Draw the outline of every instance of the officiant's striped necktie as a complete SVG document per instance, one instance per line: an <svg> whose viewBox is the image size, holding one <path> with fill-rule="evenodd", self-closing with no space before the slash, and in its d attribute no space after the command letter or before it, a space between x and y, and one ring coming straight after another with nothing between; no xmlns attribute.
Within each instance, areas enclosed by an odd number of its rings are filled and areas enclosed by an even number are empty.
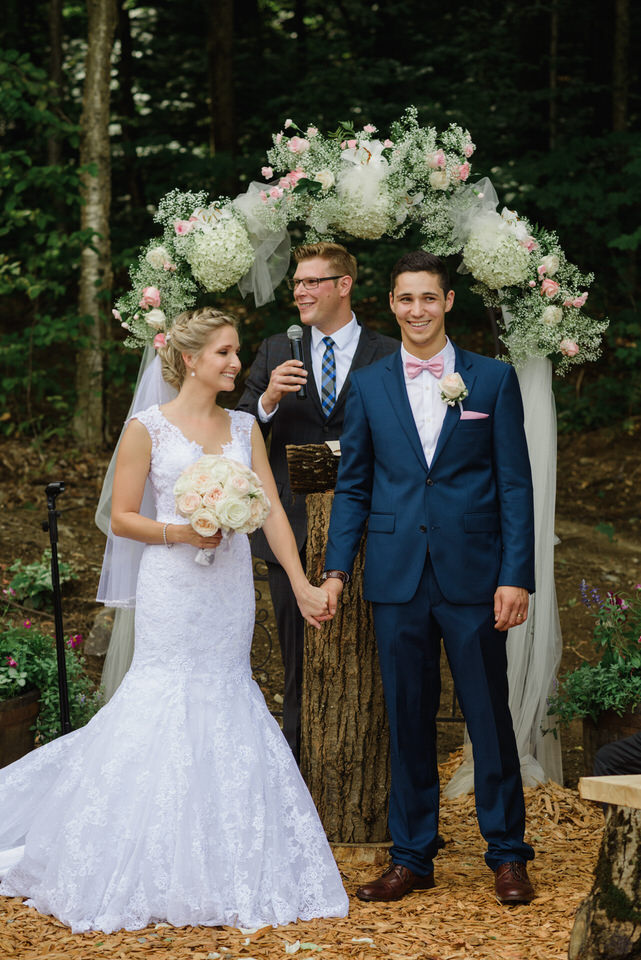
<svg viewBox="0 0 641 960"><path fill-rule="evenodd" d="M321 395L321 403L323 411L326 417L331 413L336 401L336 367L334 351L334 342L331 337L327 336L322 338L322 342L326 345L322 360Z"/></svg>

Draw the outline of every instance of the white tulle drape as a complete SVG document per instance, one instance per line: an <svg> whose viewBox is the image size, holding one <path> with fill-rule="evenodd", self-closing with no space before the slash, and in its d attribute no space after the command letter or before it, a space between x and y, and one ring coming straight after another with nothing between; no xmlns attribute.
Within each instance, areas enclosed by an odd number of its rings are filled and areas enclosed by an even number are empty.
<svg viewBox="0 0 641 960"><path fill-rule="evenodd" d="M532 358L517 372L523 398L526 434L533 478L535 526L535 564L536 594L531 597L528 619L524 624L509 631L507 642L510 703L524 786L532 786L550 779L562 784L561 744L552 733L543 732L554 724L547 714L547 699L551 692L561 658L562 642L554 578L554 526L556 479L556 413L551 384L552 364L548 358ZM470 745L466 734L464 761L445 788L446 797L472 792L473 787L473 763Z"/></svg>
<svg viewBox="0 0 641 960"><path fill-rule="evenodd" d="M107 537L107 542L97 597L98 601L115 608L114 622L101 680L105 700L109 700L121 682L131 663L134 647L134 623L136 586L140 561L144 544L112 535L110 523L112 486L120 437L106 473L95 517L96 524ZM142 357L134 395L126 419L156 403L166 403L176 395L176 391L166 383L162 377L160 361L153 347L147 346ZM149 517L156 517L150 484L147 480L140 512Z"/></svg>

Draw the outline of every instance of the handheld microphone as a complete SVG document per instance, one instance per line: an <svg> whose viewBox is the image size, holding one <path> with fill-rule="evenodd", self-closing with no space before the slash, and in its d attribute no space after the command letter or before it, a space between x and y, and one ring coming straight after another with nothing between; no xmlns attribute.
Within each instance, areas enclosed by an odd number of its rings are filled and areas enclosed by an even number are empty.
<svg viewBox="0 0 641 960"><path fill-rule="evenodd" d="M292 359L299 360L304 364L302 345L303 330L301 326L297 324L293 324L287 330L287 334L290 344ZM303 383L297 393L297 397L301 399L306 399L306 385Z"/></svg>

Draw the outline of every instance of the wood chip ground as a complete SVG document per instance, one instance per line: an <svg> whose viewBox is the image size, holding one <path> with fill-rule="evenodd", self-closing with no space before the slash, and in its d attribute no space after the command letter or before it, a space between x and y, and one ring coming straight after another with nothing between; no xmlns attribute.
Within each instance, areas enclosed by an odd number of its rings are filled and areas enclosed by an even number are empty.
<svg viewBox="0 0 641 960"><path fill-rule="evenodd" d="M404 960L565 960L576 908L590 889L604 821L599 806L580 801L577 792L552 783L526 791L528 823L527 839L536 850L536 859L528 870L538 893L532 904L513 907L499 906L493 895L493 878L483 861L484 846L476 822L472 796L442 801L441 830L447 845L437 858L434 891L417 891L395 904L362 904L354 895L357 885L377 875L379 869L338 861L350 900L350 916L341 920L322 920L248 932L229 928L173 927L163 923L133 932L73 934L61 923L24 906L19 899L0 898L0 959L5 960L140 960L151 957L184 960L284 960L292 954L299 960L373 960L377 957ZM455 755L441 767L443 781L447 780L460 761Z"/></svg>

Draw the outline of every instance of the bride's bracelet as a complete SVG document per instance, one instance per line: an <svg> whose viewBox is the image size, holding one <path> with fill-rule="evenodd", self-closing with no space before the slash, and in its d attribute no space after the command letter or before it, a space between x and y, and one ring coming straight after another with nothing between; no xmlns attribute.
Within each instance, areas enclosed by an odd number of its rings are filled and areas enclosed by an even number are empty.
<svg viewBox="0 0 641 960"><path fill-rule="evenodd" d="M173 543L168 542L166 533L167 529L170 524L168 522L163 525L162 534L164 545L169 549L173 547Z"/></svg>

